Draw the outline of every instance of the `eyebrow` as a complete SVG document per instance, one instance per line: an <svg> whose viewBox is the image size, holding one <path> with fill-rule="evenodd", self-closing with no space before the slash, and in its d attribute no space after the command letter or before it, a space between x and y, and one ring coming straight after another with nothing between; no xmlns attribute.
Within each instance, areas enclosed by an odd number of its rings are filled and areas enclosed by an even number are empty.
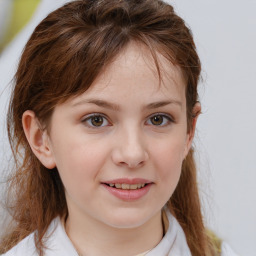
<svg viewBox="0 0 256 256"><path fill-rule="evenodd" d="M73 104L72 106L74 107L79 105L88 104L88 103L90 104L94 104L100 107L107 108L111 110L119 111L120 109L119 105L102 100L98 99L89 99L87 100L82 100L78 102Z"/></svg>
<svg viewBox="0 0 256 256"><path fill-rule="evenodd" d="M98 99L89 99L85 100L82 100L76 103L72 104L73 107L80 105L87 104L94 104L100 107L105 108L116 111L118 111L120 110L120 106L117 104L108 102L104 100ZM166 106L167 105L174 104L179 106L182 107L182 103L180 101L174 100L170 100L168 101L164 101L154 102L149 104L142 108L145 109L154 109Z"/></svg>
<svg viewBox="0 0 256 256"><path fill-rule="evenodd" d="M145 108L149 109L153 109L161 107L172 104L175 104L181 107L182 107L182 103L180 101L174 100L169 100L171 101L166 101L154 102L147 105L146 106Z"/></svg>

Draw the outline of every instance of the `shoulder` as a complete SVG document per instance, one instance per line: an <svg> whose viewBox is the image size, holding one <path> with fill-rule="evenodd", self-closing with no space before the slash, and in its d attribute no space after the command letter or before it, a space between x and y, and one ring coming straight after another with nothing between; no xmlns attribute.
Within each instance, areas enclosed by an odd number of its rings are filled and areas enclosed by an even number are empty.
<svg viewBox="0 0 256 256"><path fill-rule="evenodd" d="M213 244L216 249L218 253L218 255L223 256L238 256L231 248L227 243L218 237L215 233L208 229L207 230L207 234L210 239L212 244Z"/></svg>
<svg viewBox="0 0 256 256"><path fill-rule="evenodd" d="M236 254L226 242L222 242L221 249L221 256L238 256L238 254Z"/></svg>
<svg viewBox="0 0 256 256"><path fill-rule="evenodd" d="M36 250L34 240L34 232L27 237L21 241L15 246L10 250L1 256L36 256Z"/></svg>
<svg viewBox="0 0 256 256"><path fill-rule="evenodd" d="M52 221L48 228L46 233L44 237L44 243L45 247L44 254L46 256L65 256L76 255L76 252L71 242L67 236L59 217L58 217ZM38 256L38 252L37 252L34 239L36 233L33 233L27 237L20 242L8 252L1 256Z"/></svg>

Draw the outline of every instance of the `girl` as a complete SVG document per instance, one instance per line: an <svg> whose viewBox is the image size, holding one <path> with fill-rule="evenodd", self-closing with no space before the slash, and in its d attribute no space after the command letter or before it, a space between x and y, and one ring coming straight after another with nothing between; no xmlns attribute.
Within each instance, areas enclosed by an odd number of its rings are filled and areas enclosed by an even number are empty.
<svg viewBox="0 0 256 256"><path fill-rule="evenodd" d="M14 255L27 256L44 255L48 256L79 255L117 255L124 256L145 255L149 256L182 255L232 255L230 249L207 231L203 223L198 193L192 143L198 116L201 110L198 100L197 89L201 66L190 31L185 25L183 20L175 14L171 6L159 0L79 0L70 3L52 13L38 25L27 44L20 61L8 114L8 132L16 165L16 171L10 181L9 207L13 220L1 244L0 252L7 256Z"/></svg>

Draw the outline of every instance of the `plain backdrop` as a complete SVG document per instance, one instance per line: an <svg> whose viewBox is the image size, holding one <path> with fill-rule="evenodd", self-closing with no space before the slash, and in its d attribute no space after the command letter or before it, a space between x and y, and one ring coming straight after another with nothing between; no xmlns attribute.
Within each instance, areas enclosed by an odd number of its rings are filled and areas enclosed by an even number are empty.
<svg viewBox="0 0 256 256"><path fill-rule="evenodd" d="M206 202L206 217L210 225L223 238L229 242L240 255L249 256L256 256L256 250L256 150L256 37L256 0L237 1L227 0L217 0L213 1L205 0L178 0L172 2L176 8L177 13L181 15L192 29L203 67L203 81L200 86L200 96L202 104L203 113L199 119L196 146L198 150L198 161L200 172L200 181L202 194Z"/></svg>
<svg viewBox="0 0 256 256"><path fill-rule="evenodd" d="M201 60L203 69L200 87L200 99L202 106L202 114L199 119L195 142L197 162L199 171L199 185L204 208L204 215L209 227L216 231L219 236L228 242L238 254L246 256L256 256L256 145L256 28L256 0L246 0L242 1L234 0L170 0L178 14L183 17L187 24L192 30ZM9 85L14 74L21 51L33 29L45 15L65 2L65 0L42 0L32 20L7 48L0 58L0 176L2 182L8 170L8 157L10 153L5 130L5 119L7 104L9 97ZM5 185L1 184L1 191ZM3 209L0 216L4 214Z"/></svg>

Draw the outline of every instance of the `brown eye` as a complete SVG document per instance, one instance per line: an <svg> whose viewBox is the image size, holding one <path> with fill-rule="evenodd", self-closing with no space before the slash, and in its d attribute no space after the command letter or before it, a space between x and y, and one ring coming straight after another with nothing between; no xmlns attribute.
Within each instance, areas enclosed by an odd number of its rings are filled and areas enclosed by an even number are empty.
<svg viewBox="0 0 256 256"><path fill-rule="evenodd" d="M103 116L101 115L92 115L90 116L89 116L82 121L87 126L93 128L98 128L108 126L109 124L108 120Z"/></svg>
<svg viewBox="0 0 256 256"><path fill-rule="evenodd" d="M150 118L151 122L153 125L158 125L156 126L161 125L162 125L164 119L162 115L157 115L155 116L154 116Z"/></svg>
<svg viewBox="0 0 256 256"><path fill-rule="evenodd" d="M91 117L91 122L93 126L98 126L96 127L102 126L102 125L104 121L103 117L99 116L93 116L95 117Z"/></svg>
<svg viewBox="0 0 256 256"><path fill-rule="evenodd" d="M147 125L159 126L161 127L166 126L173 122L173 121L172 117L166 114L156 114L149 117L149 118L146 122Z"/></svg>

